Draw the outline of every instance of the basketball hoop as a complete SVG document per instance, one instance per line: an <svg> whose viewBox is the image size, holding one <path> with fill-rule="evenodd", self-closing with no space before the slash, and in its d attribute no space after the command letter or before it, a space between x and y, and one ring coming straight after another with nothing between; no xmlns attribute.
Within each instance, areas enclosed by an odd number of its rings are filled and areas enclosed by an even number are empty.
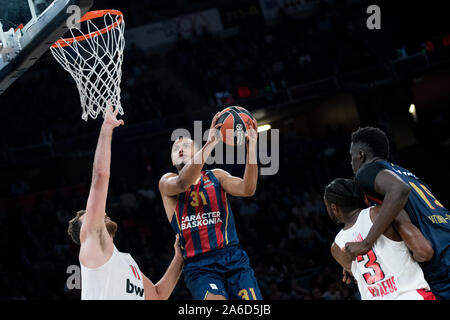
<svg viewBox="0 0 450 320"><path fill-rule="evenodd" d="M104 114L106 107L110 104L119 110L120 115L124 115L120 99L120 85L122 73L123 50L125 45L124 34L124 23L123 14L116 10L99 10L87 12L80 20L80 27L69 29L72 37L59 39L50 48L54 57L75 80L80 96L81 106L83 110L82 119L86 121L90 115L94 120L100 113ZM80 28L83 23L84 33Z"/></svg>

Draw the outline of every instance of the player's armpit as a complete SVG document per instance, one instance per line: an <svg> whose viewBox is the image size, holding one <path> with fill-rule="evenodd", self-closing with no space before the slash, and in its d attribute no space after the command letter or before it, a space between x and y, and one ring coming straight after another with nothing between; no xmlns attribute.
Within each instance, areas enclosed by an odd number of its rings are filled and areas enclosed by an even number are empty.
<svg viewBox="0 0 450 320"><path fill-rule="evenodd" d="M80 241L81 243L79 255L79 259L83 266L90 268L97 268L101 266L107 262L112 255L114 248L111 238L107 236L107 231L105 225L94 232L89 234L84 234L80 231Z"/></svg>
<svg viewBox="0 0 450 320"><path fill-rule="evenodd" d="M227 172L221 169L214 169L212 171L219 181L220 184L224 191L233 196L245 197L249 197L253 196L256 190L256 185L251 181L246 181L241 178L233 176Z"/></svg>
<svg viewBox="0 0 450 320"><path fill-rule="evenodd" d="M103 223L103 224L99 223L99 225L95 226L91 224L84 223L84 220L83 222L80 229L80 243L82 246L85 242L91 238L99 240L97 241L100 245L100 239L101 241L103 235L102 234L104 228L106 229L104 222Z"/></svg>
<svg viewBox="0 0 450 320"><path fill-rule="evenodd" d="M408 248L411 250L414 259L419 262L429 261L434 255L434 251L432 247L430 242L426 239L418 228L411 222L407 213L403 209L393 222L394 229L398 232Z"/></svg>

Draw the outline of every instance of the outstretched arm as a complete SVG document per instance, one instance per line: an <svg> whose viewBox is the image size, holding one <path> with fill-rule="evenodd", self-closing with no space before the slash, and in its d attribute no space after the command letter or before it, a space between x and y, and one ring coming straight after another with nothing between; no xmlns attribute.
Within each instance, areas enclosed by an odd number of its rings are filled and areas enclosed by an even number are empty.
<svg viewBox="0 0 450 320"><path fill-rule="evenodd" d="M384 196L383 202L377 218L374 222L367 236L362 242L350 242L345 245L345 250L351 260L355 259L359 255L364 254L371 249L373 245L380 235L388 228L404 207L408 199L410 191L410 187L403 182L397 175L387 170L381 170L376 176L373 187L376 192Z"/></svg>
<svg viewBox="0 0 450 320"><path fill-rule="evenodd" d="M159 180L159 188L162 196L173 196L185 191L198 178L205 163L215 146L219 141L219 137L217 137L217 130L223 124L216 124L219 117L220 113L216 113L212 121L207 142L182 169L178 175L171 173L166 174Z"/></svg>
<svg viewBox="0 0 450 320"><path fill-rule="evenodd" d="M110 105L105 112L104 121L102 125L95 153L92 176L92 180L86 208L86 212L83 217L83 221L80 232L80 242L83 243L90 235L98 233L98 231L105 227L104 218L105 220L105 211L110 171L111 147L112 134L115 127L124 124L123 120L117 120L118 108L114 112L112 107Z"/></svg>
<svg viewBox="0 0 450 320"><path fill-rule="evenodd" d="M234 196L248 197L253 196L256 190L258 177L258 167L256 154L257 132L257 123L255 119L252 126L247 133L247 144L246 148L247 152L246 157L246 166L243 178L236 177L221 169L216 169L212 170L215 175L218 179L224 191Z"/></svg>
<svg viewBox="0 0 450 320"><path fill-rule="evenodd" d="M167 270L162 278L155 284L144 275L143 276L144 282L145 300L167 300L170 296L174 289L178 281L181 274L184 262L181 251L179 245L179 237L177 234L176 238L175 245L174 243L175 254Z"/></svg>

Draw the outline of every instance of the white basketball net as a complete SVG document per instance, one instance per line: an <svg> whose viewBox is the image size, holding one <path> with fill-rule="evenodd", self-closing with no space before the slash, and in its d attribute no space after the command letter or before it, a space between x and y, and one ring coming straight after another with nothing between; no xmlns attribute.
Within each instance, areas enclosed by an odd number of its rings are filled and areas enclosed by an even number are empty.
<svg viewBox="0 0 450 320"><path fill-rule="evenodd" d="M123 52L125 44L124 35L124 24L123 16L107 13L103 17L94 19L96 24L104 24L98 26L91 20L83 21L88 32L84 33L78 28L73 28L69 30L73 38L78 37L74 42L71 38L60 39L68 46L62 45L60 41L55 43L56 47L50 47L52 53L56 60L62 65L65 70L69 72L75 81L79 90L81 106L83 110L82 119L87 121L89 116L94 119L101 113L104 114L106 108L109 104L118 109L120 114L123 115L123 111L120 99L120 85L122 73L121 69L123 58ZM103 33L101 29L113 26L111 29Z"/></svg>

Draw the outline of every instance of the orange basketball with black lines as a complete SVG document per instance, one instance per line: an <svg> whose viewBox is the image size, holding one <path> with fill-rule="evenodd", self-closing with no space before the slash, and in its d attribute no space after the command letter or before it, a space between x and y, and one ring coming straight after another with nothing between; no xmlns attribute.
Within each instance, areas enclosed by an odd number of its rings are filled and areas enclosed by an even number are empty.
<svg viewBox="0 0 450 320"><path fill-rule="evenodd" d="M223 142L228 145L233 146L237 146L241 145L245 143L245 135L248 129L252 127L253 122L254 118L249 111L242 107L238 106L230 106L221 111L217 123L220 124L224 124L220 127Z"/></svg>

